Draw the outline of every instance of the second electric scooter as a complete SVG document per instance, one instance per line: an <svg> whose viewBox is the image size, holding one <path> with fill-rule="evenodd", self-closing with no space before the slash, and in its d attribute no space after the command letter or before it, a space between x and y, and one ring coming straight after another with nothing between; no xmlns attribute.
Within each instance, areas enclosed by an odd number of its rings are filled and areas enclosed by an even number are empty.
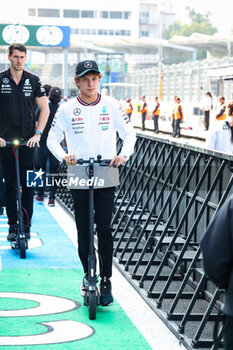
<svg viewBox="0 0 233 350"><path fill-rule="evenodd" d="M13 249L15 249L19 250L20 254L20 258L23 258L22 259L26 258L26 251L28 248L28 241L25 236L23 218L23 210L21 200L20 174L19 165L19 147L21 146L25 146L27 143L27 141L17 140L15 140L12 142L7 141L7 146L13 147L14 157L15 155L16 177L16 189L17 203L18 225L18 232L16 233L16 237L15 241L10 242Z"/></svg>

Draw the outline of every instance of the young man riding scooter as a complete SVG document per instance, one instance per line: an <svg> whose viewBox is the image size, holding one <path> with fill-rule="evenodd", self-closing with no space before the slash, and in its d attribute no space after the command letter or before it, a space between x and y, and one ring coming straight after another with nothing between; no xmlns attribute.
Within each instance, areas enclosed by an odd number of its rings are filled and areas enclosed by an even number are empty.
<svg viewBox="0 0 233 350"><path fill-rule="evenodd" d="M112 170L112 166L118 167L127 161L133 152L136 138L135 133L129 119L125 114L124 111L116 100L110 97L101 95L98 91L100 80L103 75L100 71L96 62L91 60L80 61L76 67L74 81L79 90L79 96L61 105L56 113L55 120L50 130L47 143L49 150L61 161L65 161L68 166L73 166L78 169L76 166L78 159L88 159L92 157L96 160L98 155L102 155L102 159L111 159L110 166L105 168L103 178L103 184L94 190L94 207L96 228L98 237L98 249L100 257L100 275L101 279L100 288L101 295L100 302L103 306L107 306L113 302L110 279L112 274L113 240L110 227L113 209L115 188L119 183L119 179L112 179L108 172ZM85 274L83 284L87 283L88 275L88 255L89 205L88 189L80 187L71 190L74 203L75 219L78 232L78 252ZM119 155L117 155L116 146L116 131L123 141L123 146ZM63 150L60 143L64 137L64 132L66 137L68 153Z"/></svg>

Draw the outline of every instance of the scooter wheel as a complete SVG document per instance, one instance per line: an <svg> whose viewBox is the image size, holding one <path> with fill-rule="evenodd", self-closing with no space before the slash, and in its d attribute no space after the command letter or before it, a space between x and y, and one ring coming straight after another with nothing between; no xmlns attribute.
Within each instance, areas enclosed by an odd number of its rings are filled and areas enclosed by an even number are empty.
<svg viewBox="0 0 233 350"><path fill-rule="evenodd" d="M90 291L89 294L89 319L91 320L95 320L96 318L96 308L97 304L96 291Z"/></svg>
<svg viewBox="0 0 233 350"><path fill-rule="evenodd" d="M19 242L20 258L25 259L26 257L26 242L25 238L21 238L20 237Z"/></svg>

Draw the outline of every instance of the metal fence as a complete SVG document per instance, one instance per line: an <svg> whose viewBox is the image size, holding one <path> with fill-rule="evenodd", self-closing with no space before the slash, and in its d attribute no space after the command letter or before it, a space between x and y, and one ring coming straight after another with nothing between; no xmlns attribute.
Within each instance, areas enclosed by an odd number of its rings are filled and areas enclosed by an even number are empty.
<svg viewBox="0 0 233 350"><path fill-rule="evenodd" d="M215 212L223 203L232 192L233 180L233 157L178 143L173 141L165 140L143 135L138 135L134 155L130 160L120 171L121 184L117 191L115 199L115 209L112 221L112 225L114 241L114 260L119 269L164 322L188 349L199 348L212 348L213 344L212 336L214 323L222 304L223 291L215 287L207 278L203 272L199 242L202 235ZM73 209L72 200L67 190L63 188L58 191L57 196L72 213ZM118 149L122 143L118 139Z"/></svg>

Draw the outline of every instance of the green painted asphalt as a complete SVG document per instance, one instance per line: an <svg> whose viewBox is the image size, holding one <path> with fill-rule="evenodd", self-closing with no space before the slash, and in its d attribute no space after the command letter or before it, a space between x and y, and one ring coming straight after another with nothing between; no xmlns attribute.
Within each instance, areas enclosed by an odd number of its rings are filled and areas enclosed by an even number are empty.
<svg viewBox="0 0 233 350"><path fill-rule="evenodd" d="M95 350L143 350L152 349L116 301L110 306L105 308L100 306L97 309L96 320L92 321L88 319L88 308L83 305L83 299L80 294L80 286L83 274L80 270L72 269L7 269L1 270L0 275L1 286L0 293L19 293L19 298L23 295L21 299L0 296L0 349L19 350L29 350L33 349L44 350L52 350L75 349L84 350L88 349ZM40 345L41 334L44 335L48 330L42 323L58 324L58 321L67 321L69 320L78 325L80 323L86 327L91 333L86 338L69 342L57 343ZM59 313L57 309L58 305L55 302L48 314L40 315L37 301L23 299L25 293L35 294L35 300L39 295L44 295L62 298L59 300L72 300L76 303L76 307L68 311ZM27 310L30 309L34 311L34 316L17 316L17 312L23 309ZM15 317L5 317L3 313L9 310L15 310ZM38 344L34 345L27 344L29 336L32 336ZM27 343L23 345L10 345L12 340L18 339L18 343L22 344L22 339ZM66 331L65 326L63 331L60 330L61 340ZM8 345L3 345L1 341L3 339L8 342ZM51 336L53 333L51 328L48 329Z"/></svg>

